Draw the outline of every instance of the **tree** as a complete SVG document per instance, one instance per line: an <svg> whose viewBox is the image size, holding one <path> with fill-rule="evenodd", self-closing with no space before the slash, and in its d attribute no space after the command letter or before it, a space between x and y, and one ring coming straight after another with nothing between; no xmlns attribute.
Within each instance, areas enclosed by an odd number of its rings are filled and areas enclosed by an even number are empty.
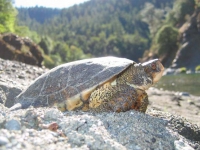
<svg viewBox="0 0 200 150"><path fill-rule="evenodd" d="M0 0L0 32L14 32L15 30L15 18L17 14L17 12L12 5L11 0Z"/></svg>
<svg viewBox="0 0 200 150"><path fill-rule="evenodd" d="M88 57L88 56L84 54L82 50L80 48L76 48L78 47L72 45L71 47L70 45L70 48L67 52L67 59L66 57L67 61L67 62L71 62L71 61L83 59Z"/></svg>
<svg viewBox="0 0 200 150"><path fill-rule="evenodd" d="M159 28L162 24L162 23L164 16L164 11L160 9L155 8L155 6L153 4L149 3L145 3L144 9L140 12L141 16L142 16L142 20L148 24L149 25L149 29L152 37L153 37Z"/></svg>
<svg viewBox="0 0 200 150"><path fill-rule="evenodd" d="M60 55L62 63L72 61L90 56L95 57L110 55L125 57L136 60L142 56L144 51L149 47L151 40L150 38L154 37L157 31L161 26L165 17L166 7L172 7L174 0L112 0L106 1L92 0L83 4L60 10L59 14L51 16L53 16L47 19L43 18L43 21L39 20L41 19L37 12L38 7L25 10L21 8L19 12L24 14L19 15L19 24L29 26L31 30L34 30L42 36L50 36L54 44L51 52L48 52L47 48L50 44L46 44L45 53L51 55ZM140 11L146 2L150 2L145 5L143 21L142 22ZM148 33L150 28L152 36ZM41 8L40 12L43 12L43 8ZM54 12L49 10L48 12Z"/></svg>
<svg viewBox="0 0 200 150"><path fill-rule="evenodd" d="M55 46L53 52L51 52L55 54L59 54L59 55L61 58L62 62L67 62L68 57L67 59L68 52L71 50L69 50L69 46L68 45L64 43L58 42Z"/></svg>
<svg viewBox="0 0 200 150"><path fill-rule="evenodd" d="M175 13L174 15L177 21L177 22L184 23L186 20L186 15L190 15L194 12L195 6L195 1L193 0L176 0L175 5L174 3L174 7L173 9Z"/></svg>
<svg viewBox="0 0 200 150"><path fill-rule="evenodd" d="M38 45L42 48L45 54L47 55L51 54L52 50L54 46L54 44L52 40L50 40L52 39L47 36L43 36L41 39L41 40Z"/></svg>
<svg viewBox="0 0 200 150"><path fill-rule="evenodd" d="M177 43L179 32L178 34L178 30L170 25L163 25L159 30L156 35L155 38L155 44L157 48L154 49L156 52L160 57L164 55L165 54L167 54L170 50L174 50L174 51L178 49L178 41Z"/></svg>
<svg viewBox="0 0 200 150"><path fill-rule="evenodd" d="M186 16L190 16L194 11L195 7L195 0L176 0L173 6L173 7L172 11L167 15L166 23L167 22L173 25L178 26L180 27L186 20L187 22L188 17ZM198 5L198 1L196 1L197 7Z"/></svg>

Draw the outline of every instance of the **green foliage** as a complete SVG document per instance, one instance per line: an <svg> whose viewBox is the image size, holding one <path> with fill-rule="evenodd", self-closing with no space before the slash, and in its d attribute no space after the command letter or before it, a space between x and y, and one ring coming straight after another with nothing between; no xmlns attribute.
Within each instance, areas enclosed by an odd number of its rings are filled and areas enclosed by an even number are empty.
<svg viewBox="0 0 200 150"><path fill-rule="evenodd" d="M81 49L73 45L69 47L68 45L64 43L59 42L56 44L55 45L52 52L51 53L51 54L56 55L58 55L61 59L62 62L70 62L76 60L85 59L83 58L87 58L90 56L85 55Z"/></svg>
<svg viewBox="0 0 200 150"><path fill-rule="evenodd" d="M21 51L23 54L27 54L29 51L29 47L25 45L22 45L21 50Z"/></svg>
<svg viewBox="0 0 200 150"><path fill-rule="evenodd" d="M195 0L176 0L173 6L173 10L168 14L167 18L167 22L172 24L173 25L179 24L182 25L186 20L187 22L187 16L190 15L194 12L195 6Z"/></svg>
<svg viewBox="0 0 200 150"><path fill-rule="evenodd" d="M36 6L36 7L23 8L19 8L18 10L21 14L22 13L26 15L27 15L31 16L29 17L35 20L40 23L44 23L45 21L46 20L55 16L59 14L61 11L60 9L50 8L48 8L40 6L41 7ZM27 8L28 10L28 14L26 14L27 12ZM20 16L23 17L23 16L24 15Z"/></svg>
<svg viewBox="0 0 200 150"><path fill-rule="evenodd" d="M76 48L78 47L72 45L72 47L71 45L69 50L68 48L67 55L67 59L66 57L67 62L73 61L76 60L84 59L89 57L89 54L88 56L84 54L82 50L80 48Z"/></svg>
<svg viewBox="0 0 200 150"><path fill-rule="evenodd" d="M54 44L52 40L50 40L52 39L47 36L43 36L41 39L41 40L38 44L43 50L46 55L49 55L51 53L54 46Z"/></svg>
<svg viewBox="0 0 200 150"><path fill-rule="evenodd" d="M61 64L62 63L60 55L56 54L52 55L50 55L50 57L53 61L54 62L54 66L57 66Z"/></svg>
<svg viewBox="0 0 200 150"><path fill-rule="evenodd" d="M40 45L44 50L45 54L58 54L63 62L66 62L92 56L94 57L101 56L111 55L125 57L136 60L142 56L144 51L148 48L150 41L148 24L141 20L140 11L145 2L151 2L156 10L155 14L160 17L160 11L174 1L172 0L156 0L125 0L121 1L117 0L111 0L103 2L98 0L93 0L86 3L61 10L59 15L55 13L54 17L41 21L39 16L44 14L37 15L37 13L43 11L43 9L38 7L27 9L19 9L18 22L21 25L28 25L31 30L35 30L39 34L51 37L54 42L52 52L49 52L51 48L48 49L48 44L45 44L45 40L41 41ZM51 15L51 10L45 11ZM67 56L63 54L67 52ZM158 21L161 21L157 18Z"/></svg>
<svg viewBox="0 0 200 150"><path fill-rule="evenodd" d="M43 48L45 54L44 59L44 65L49 68L51 68L63 63L68 62L69 62L82 59L92 57L89 55L85 55L81 49L73 45L69 47L68 45L62 42L60 42L54 43L54 46L51 51L50 49L49 51L48 47L46 51L45 48L49 46L47 45L45 45L46 41L43 39L40 43L41 48ZM41 46L44 44L45 46Z"/></svg>
<svg viewBox="0 0 200 150"><path fill-rule="evenodd" d="M195 71L200 71L200 65L198 65L197 67L196 65Z"/></svg>
<svg viewBox="0 0 200 150"><path fill-rule="evenodd" d="M41 7L25 8L20 8L16 25L15 17L17 13L12 5L11 0L0 0L0 32L13 32L18 34L19 36L28 37L40 45L44 53L44 65L51 68L62 63L92 57L111 55L124 57L132 59L136 61L143 56L144 51L151 47L152 52L156 53L160 58L168 53L174 53L178 48L178 30L175 28L181 26L193 12L195 7L195 1L197 7L199 4L199 0L121 0L123 1L115 0L104 1L98 0L92 0L85 3L61 10Z"/></svg>
<svg viewBox="0 0 200 150"><path fill-rule="evenodd" d="M59 55L55 54L56 55L43 55L44 57L43 65L48 68L52 68L61 64L62 63L61 59Z"/></svg>
<svg viewBox="0 0 200 150"><path fill-rule="evenodd" d="M40 36L34 31L30 31L28 27L26 26L15 26L15 32L14 33L18 34L20 36L24 37L28 37L34 41L34 42L38 43L40 40Z"/></svg>
<svg viewBox="0 0 200 150"><path fill-rule="evenodd" d="M172 49L177 50L178 46L178 41L177 43L179 32L178 34L178 30L170 25L163 25L158 31L156 34L155 39L155 47L158 49L154 49L159 56L161 56L167 53L168 53L168 51Z"/></svg>
<svg viewBox="0 0 200 150"><path fill-rule="evenodd" d="M32 30L36 31L41 37L39 44L43 50L45 54L49 56L47 63L50 66L54 66L61 63L68 62L89 57L96 57L110 55L125 57L136 61L143 56L144 52L151 47L151 52L163 58L168 58L168 53L170 53L171 60L179 46L178 42L178 32L177 27L181 26L194 10L194 0L121 0L123 1L115 0L104 1L96 0L92 0L82 4L60 10L56 10L38 7L32 8L19 8L18 25L23 26L27 26ZM33 34L28 32L23 28L22 33L24 29L29 35ZM48 14L41 13L45 11Z"/></svg>
<svg viewBox="0 0 200 150"><path fill-rule="evenodd" d="M64 62L67 62L67 57L70 50L69 51L69 46L68 45L64 43L58 42L55 46L53 51L52 52L53 54L57 54L62 58L60 59Z"/></svg>
<svg viewBox="0 0 200 150"><path fill-rule="evenodd" d="M149 25L149 29L151 33L152 36L154 36L157 31L162 24L163 19L165 15L164 12L164 10L156 8L155 7L152 3L145 3L144 9L140 12L141 16L142 16L142 20L148 24Z"/></svg>
<svg viewBox="0 0 200 150"><path fill-rule="evenodd" d="M186 73L187 69L186 67L181 67L183 68L179 68L179 72L182 73Z"/></svg>
<svg viewBox="0 0 200 150"><path fill-rule="evenodd" d="M15 22L15 18L17 14L17 13L13 6L12 5L11 0L0 0L0 33L5 32L14 32L15 28L14 30Z"/></svg>
<svg viewBox="0 0 200 150"><path fill-rule="evenodd" d="M48 68L52 68L56 65L55 64L51 57L47 55L43 55L44 57L43 65Z"/></svg>
<svg viewBox="0 0 200 150"><path fill-rule="evenodd" d="M200 0L195 0L195 3L197 7L200 7Z"/></svg>
<svg viewBox="0 0 200 150"><path fill-rule="evenodd" d="M118 47L121 55L126 57L127 58L133 59L141 57L141 54L142 56L146 47L147 47L148 41L137 33L133 34L135 35L125 35L121 38L117 39L117 49Z"/></svg>
<svg viewBox="0 0 200 150"><path fill-rule="evenodd" d="M36 32L30 31L28 27L24 26L17 26L16 23L17 10L12 6L12 0L0 0L0 33L8 32L12 32L17 34L21 36L28 37L34 41L35 42L39 42L40 38Z"/></svg>

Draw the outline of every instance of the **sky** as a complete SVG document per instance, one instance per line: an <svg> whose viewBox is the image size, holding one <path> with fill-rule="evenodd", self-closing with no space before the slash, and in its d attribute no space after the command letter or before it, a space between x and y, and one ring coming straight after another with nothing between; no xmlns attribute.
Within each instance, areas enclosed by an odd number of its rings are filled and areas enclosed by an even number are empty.
<svg viewBox="0 0 200 150"><path fill-rule="evenodd" d="M17 7L27 7L42 6L54 8L66 8L74 5L77 4L83 3L84 2L89 0L27 0L29 1L25 0L14 0L14 6Z"/></svg>

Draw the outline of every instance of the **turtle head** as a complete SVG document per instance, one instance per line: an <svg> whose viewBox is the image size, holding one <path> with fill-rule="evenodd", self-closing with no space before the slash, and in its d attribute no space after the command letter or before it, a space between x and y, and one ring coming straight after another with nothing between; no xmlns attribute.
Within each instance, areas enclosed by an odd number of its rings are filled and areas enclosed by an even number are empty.
<svg viewBox="0 0 200 150"><path fill-rule="evenodd" d="M152 79L152 84L154 84L159 81L163 74L164 70L164 68L161 62L159 61L161 60L155 59L153 60L151 60L147 62L143 63L142 64L142 65L144 68L145 73Z"/></svg>
<svg viewBox="0 0 200 150"><path fill-rule="evenodd" d="M151 86L157 82L158 82L160 78L161 78L164 71L164 68L160 61L161 60L156 59L140 64L135 64L128 69L127 72L123 73L125 74L120 77L122 77L122 81L125 80L126 84L132 87L137 88L142 90L146 90Z"/></svg>

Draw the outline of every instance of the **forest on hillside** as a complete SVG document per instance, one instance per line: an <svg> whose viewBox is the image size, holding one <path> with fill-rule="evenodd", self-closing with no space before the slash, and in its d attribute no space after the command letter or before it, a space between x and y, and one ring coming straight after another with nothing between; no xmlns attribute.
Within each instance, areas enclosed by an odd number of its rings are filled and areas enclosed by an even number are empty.
<svg viewBox="0 0 200 150"><path fill-rule="evenodd" d="M44 61L44 65L48 67L53 67L62 63L85 58L111 55L125 57L137 61L146 55L150 52L157 55L159 57L164 57L170 48L177 52L179 46L178 39L179 35L178 30L190 17L200 2L197 0L121 0L91 0L79 5L64 9L54 9L42 7L22 8L13 8L9 0L0 0L1 1L8 2L10 7L9 11L11 20L12 23L4 23L1 21L0 26L0 32L13 32L18 34L21 36L28 36L41 47L41 51L43 51ZM6 26L7 24L11 25L4 29L2 26ZM0 20L4 18L0 15Z"/></svg>

